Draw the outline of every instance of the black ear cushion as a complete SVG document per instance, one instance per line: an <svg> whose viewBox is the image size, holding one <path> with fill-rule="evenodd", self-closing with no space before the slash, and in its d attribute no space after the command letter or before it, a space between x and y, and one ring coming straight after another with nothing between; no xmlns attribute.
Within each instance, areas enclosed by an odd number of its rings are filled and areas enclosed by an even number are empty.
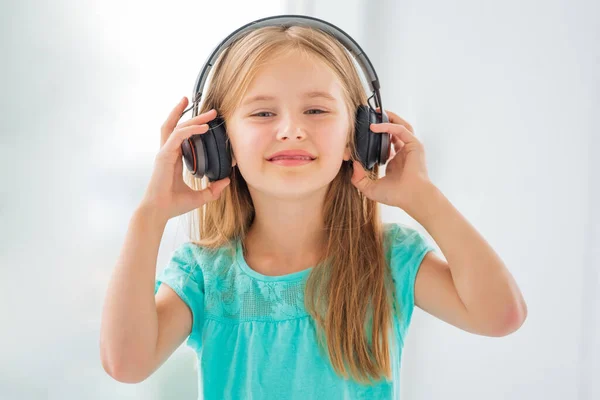
<svg viewBox="0 0 600 400"><path fill-rule="evenodd" d="M207 163L207 169L205 173L211 182L230 176L232 161L229 146L227 142L227 138L225 122L222 117L218 116L213 120L208 122L209 131L204 134L205 138L204 142L208 156Z"/></svg>
<svg viewBox="0 0 600 400"><path fill-rule="evenodd" d="M206 170L206 161L207 157L206 150L201 134L196 134L183 141L181 146L183 159L188 170L196 177L201 178L204 174Z"/></svg>
<svg viewBox="0 0 600 400"><path fill-rule="evenodd" d="M229 145L226 140L226 132L224 120L219 115L213 120L208 122L209 129L206 133L202 134L193 135L182 143L182 153L186 167L193 175L199 178L206 175L211 182L230 176L232 160Z"/></svg>
<svg viewBox="0 0 600 400"><path fill-rule="evenodd" d="M355 144L359 159L358 161L362 164L363 168L368 169L367 165L368 153L367 155L368 147L368 142L369 138L368 134L369 129L369 125L368 106L360 105L357 109L356 113L355 130Z"/></svg>
<svg viewBox="0 0 600 400"><path fill-rule="evenodd" d="M367 105L360 105L357 109L356 115L355 132L355 139L359 160L364 168L367 170L371 170L375 164L380 162L381 147L381 134L372 132L369 127L371 123L380 123L382 118Z"/></svg>

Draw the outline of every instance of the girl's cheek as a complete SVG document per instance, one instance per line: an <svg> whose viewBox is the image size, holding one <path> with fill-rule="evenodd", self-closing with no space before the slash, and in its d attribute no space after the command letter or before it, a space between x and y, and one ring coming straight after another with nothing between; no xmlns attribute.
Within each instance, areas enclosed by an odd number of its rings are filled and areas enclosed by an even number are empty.
<svg viewBox="0 0 600 400"><path fill-rule="evenodd" d="M243 138L244 146L247 146L247 148L252 149L256 151L260 151L265 150L261 148L264 144L266 142L267 138L260 135L260 133L252 131L247 131Z"/></svg>
<svg viewBox="0 0 600 400"><path fill-rule="evenodd" d="M322 140L322 144L333 150L334 149L341 146L343 147L347 140L347 133L342 129L336 126L331 128L330 130L324 131L319 131L318 137Z"/></svg>
<svg viewBox="0 0 600 400"><path fill-rule="evenodd" d="M244 159L257 159L266 156L269 148L268 138L262 136L256 132L252 131L246 131L242 134L237 136L235 142L237 153L240 153L237 158Z"/></svg>

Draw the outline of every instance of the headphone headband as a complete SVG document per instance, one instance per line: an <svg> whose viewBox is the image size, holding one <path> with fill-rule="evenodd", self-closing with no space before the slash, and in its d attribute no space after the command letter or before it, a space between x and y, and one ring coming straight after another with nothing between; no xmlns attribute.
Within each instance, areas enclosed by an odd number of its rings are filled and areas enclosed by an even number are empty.
<svg viewBox="0 0 600 400"><path fill-rule="evenodd" d="M326 21L312 17L301 15L279 15L259 19L249 23L239 28L230 34L220 43L215 48L207 59L201 71L196 80L194 87L194 96L192 100L193 116L198 115L198 103L202 95L202 91L209 72L219 56L231 43L248 32L260 28L268 26L281 26L285 27L296 26L305 26L324 31L330 34L343 44L346 49L354 56L361 68L368 82L370 88L375 98L376 107L381 107L381 99L379 91L380 86L378 77L372 64L367 56L363 51L356 41L340 28ZM188 108L182 115L189 111Z"/></svg>

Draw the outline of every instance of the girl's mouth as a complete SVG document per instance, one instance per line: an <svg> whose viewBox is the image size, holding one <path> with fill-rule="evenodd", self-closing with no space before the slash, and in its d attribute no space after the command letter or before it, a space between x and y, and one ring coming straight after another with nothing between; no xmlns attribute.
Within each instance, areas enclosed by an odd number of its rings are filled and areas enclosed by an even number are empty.
<svg viewBox="0 0 600 400"><path fill-rule="evenodd" d="M314 160L309 157L299 156L288 156L284 157L276 157L268 161L274 164L284 166L296 166L308 164Z"/></svg>

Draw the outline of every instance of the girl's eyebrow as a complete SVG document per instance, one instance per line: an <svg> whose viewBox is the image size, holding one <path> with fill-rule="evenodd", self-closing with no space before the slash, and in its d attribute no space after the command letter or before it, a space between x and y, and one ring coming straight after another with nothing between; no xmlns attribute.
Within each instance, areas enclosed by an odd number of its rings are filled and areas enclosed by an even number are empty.
<svg viewBox="0 0 600 400"><path fill-rule="evenodd" d="M304 93L303 97L312 98L316 98L320 97L331 101L337 101L330 93L322 91L311 91ZM258 95L248 98L242 103L242 107L258 101L263 101L276 100L276 96L262 95Z"/></svg>

